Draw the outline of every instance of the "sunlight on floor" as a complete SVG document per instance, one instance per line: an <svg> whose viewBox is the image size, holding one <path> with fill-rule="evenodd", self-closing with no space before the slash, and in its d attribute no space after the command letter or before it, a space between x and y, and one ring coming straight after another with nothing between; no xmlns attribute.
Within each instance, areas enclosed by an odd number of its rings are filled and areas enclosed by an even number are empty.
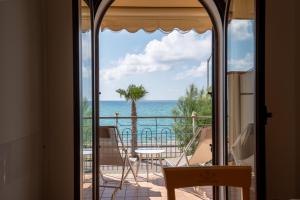
<svg viewBox="0 0 300 200"><path fill-rule="evenodd" d="M116 199L119 200L159 200L167 200L167 193L166 189L164 185L164 181L163 177L161 173L154 173L149 175L149 181L147 182L146 178L146 174L142 174L138 176L139 187L135 182L132 176L129 176L123 186L122 190L119 190L116 194ZM184 188L176 190L176 199L181 200L210 200L212 196L212 192L210 187L203 187L197 190L201 192L196 192L194 188ZM111 199L111 196L114 189L110 188L106 188L100 187L100 199L106 200ZM117 180L119 180L120 176L119 174L106 174L105 177L109 185L118 184ZM85 184L85 190L90 190L90 184Z"/></svg>

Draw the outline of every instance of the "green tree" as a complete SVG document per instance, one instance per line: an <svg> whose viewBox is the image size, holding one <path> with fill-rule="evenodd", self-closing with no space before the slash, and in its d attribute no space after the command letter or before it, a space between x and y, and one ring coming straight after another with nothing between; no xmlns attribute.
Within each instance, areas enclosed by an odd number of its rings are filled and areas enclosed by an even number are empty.
<svg viewBox="0 0 300 200"><path fill-rule="evenodd" d="M185 118L176 118L173 128L180 147L183 148L189 142L193 135L193 127L192 125L193 121L191 117L194 111L198 117L195 121L197 127L201 127L206 125L211 124L212 108L212 97L208 94L209 88L206 92L204 89L200 90L192 83L186 91L185 96L179 98L176 106L172 111L174 117L179 116ZM203 115L205 117L199 117Z"/></svg>
<svg viewBox="0 0 300 200"><path fill-rule="evenodd" d="M142 85L138 86L132 84L131 86L130 84L126 90L122 89L119 89L115 91L120 94L120 97L124 97L126 100L131 102L131 123L132 141L131 139L132 146L132 150L131 152L134 157L136 156L135 150L137 146L137 113L136 102L142 98L148 93Z"/></svg>
<svg viewBox="0 0 300 200"><path fill-rule="evenodd" d="M81 103L81 108L82 122L81 120L82 126L82 136L83 146L86 148L91 148L92 146L92 110L90 105L89 104L88 100L85 98L84 97Z"/></svg>

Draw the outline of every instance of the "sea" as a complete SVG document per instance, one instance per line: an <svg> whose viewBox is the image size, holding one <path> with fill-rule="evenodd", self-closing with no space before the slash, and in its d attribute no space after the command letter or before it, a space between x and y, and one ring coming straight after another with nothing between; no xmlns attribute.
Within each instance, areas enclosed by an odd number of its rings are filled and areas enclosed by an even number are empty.
<svg viewBox="0 0 300 200"><path fill-rule="evenodd" d="M172 116L172 111L176 106L177 101L175 100L145 100L141 101L137 101L137 115L140 116ZM127 117L131 116L131 103L126 101L100 101L100 116L105 117L111 116L115 116L115 113L119 113L120 118L121 117Z"/></svg>
<svg viewBox="0 0 300 200"><path fill-rule="evenodd" d="M137 102L137 118L138 116L137 125L137 134L140 142L150 141L154 138L162 140L174 139L173 127L174 123L174 119L172 114L172 110L176 107L177 101L175 100L143 100ZM124 140L130 140L131 136L131 103L126 101L100 101L100 125L117 125L119 129ZM119 118L115 118L117 112Z"/></svg>

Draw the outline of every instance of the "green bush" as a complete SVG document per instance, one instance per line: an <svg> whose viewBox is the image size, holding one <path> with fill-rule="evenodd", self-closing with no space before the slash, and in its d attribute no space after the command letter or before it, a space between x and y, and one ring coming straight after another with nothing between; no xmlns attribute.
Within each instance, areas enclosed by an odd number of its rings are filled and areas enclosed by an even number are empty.
<svg viewBox="0 0 300 200"><path fill-rule="evenodd" d="M92 109L88 102L86 98L84 98L81 103L81 117L82 115L81 124L82 144L84 148L91 148L92 146Z"/></svg>
<svg viewBox="0 0 300 200"><path fill-rule="evenodd" d="M176 138L179 144L179 147L182 148L186 146L191 139L193 135L192 116L193 112L197 115L196 122L196 128L205 126L206 125L210 125L212 122L212 99L208 91L204 89L200 90L192 83L186 91L185 96L179 98L176 107L171 111L174 117L178 116L186 118L176 118L173 127L174 133L176 134ZM191 154L195 148L196 144L194 144L191 149Z"/></svg>

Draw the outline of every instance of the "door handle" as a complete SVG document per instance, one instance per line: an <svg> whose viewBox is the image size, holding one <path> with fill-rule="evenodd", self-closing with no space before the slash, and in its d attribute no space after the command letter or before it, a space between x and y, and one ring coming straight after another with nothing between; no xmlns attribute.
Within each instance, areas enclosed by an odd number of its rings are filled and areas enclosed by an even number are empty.
<svg viewBox="0 0 300 200"><path fill-rule="evenodd" d="M264 114L263 121L264 119L264 124L267 125L267 123L268 119L273 117L273 116L272 112L269 112L267 107L265 104L264 109L264 111L263 116Z"/></svg>

